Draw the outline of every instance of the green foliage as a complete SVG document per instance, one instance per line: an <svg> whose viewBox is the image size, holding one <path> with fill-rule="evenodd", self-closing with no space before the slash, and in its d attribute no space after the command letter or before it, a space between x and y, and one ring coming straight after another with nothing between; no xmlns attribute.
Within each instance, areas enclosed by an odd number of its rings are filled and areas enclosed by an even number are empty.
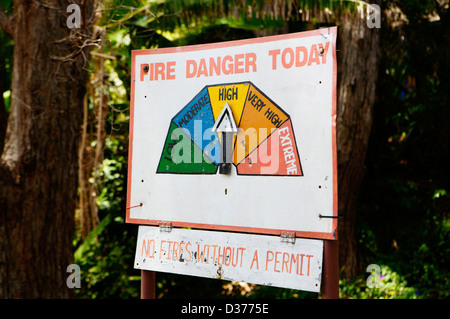
<svg viewBox="0 0 450 319"><path fill-rule="evenodd" d="M101 186L96 199L99 212L100 223L83 241L77 237L74 244L76 248L75 255L75 263L81 267L81 289L76 291L78 298L138 298L140 287L140 272L132 268L134 261L134 250L137 238L137 227L125 224L126 186L128 142L129 100L127 89L127 85L129 73L127 66L129 61L124 58L111 61L106 61L104 65L109 78L108 94L110 98L109 109L105 124L107 135L105 140L104 159L100 165L97 176ZM128 43L121 39L114 44L120 51Z"/></svg>
<svg viewBox="0 0 450 319"><path fill-rule="evenodd" d="M291 289L280 288L267 286L257 285L259 286L254 287L250 292L245 295L246 298L253 299L317 299L318 295L317 293L310 292Z"/></svg>
<svg viewBox="0 0 450 319"><path fill-rule="evenodd" d="M105 152L108 156L101 165L102 188L97 200L101 222L83 242L74 242L77 249L75 253L75 263L79 265L81 269L82 288L76 291L79 298L135 298L139 297L140 281L140 272L132 268L134 261L134 250L136 243L137 228L124 223L125 207L126 164L125 149L120 144L120 140L110 136L106 143L107 148Z"/></svg>
<svg viewBox="0 0 450 319"><path fill-rule="evenodd" d="M88 245L84 243L83 253L76 254L75 262L81 267L81 289L76 290L77 296L80 298L102 299L107 298L139 298L140 277L138 271L130 271L130 265L133 265L134 255L135 237L127 231L127 227L123 227L123 221L117 218L108 224L106 228L97 236L97 240ZM119 232L124 236L121 238L111 238L112 233ZM104 227L101 223L98 227Z"/></svg>
<svg viewBox="0 0 450 319"><path fill-rule="evenodd" d="M408 284L404 277L395 272L386 265L381 265L381 274L379 282L378 280L378 285L372 288L368 286L366 281L369 274L355 279L349 282L340 279L340 298L351 299L418 299L423 296L413 287L408 287Z"/></svg>
<svg viewBox="0 0 450 319"><path fill-rule="evenodd" d="M12 65L12 59L13 53L14 43L11 38L6 35L0 30L0 75L2 78L0 81L1 86L0 89L0 98L4 99L5 108L8 115L10 111L11 99L11 90L9 89L11 85Z"/></svg>
<svg viewBox="0 0 450 319"><path fill-rule="evenodd" d="M442 39L442 32L448 25L448 20L430 21L423 17L433 12L432 1L397 3L412 22L394 30L383 24L381 31L381 44L384 52L380 60L379 97L375 109L373 129L366 162L367 174L361 189L357 218L357 235L361 268L374 263L381 265L380 288L369 288L366 281L369 274L364 272L353 281L340 281L341 298L387 298L392 299L449 298L449 235L450 223L448 215L450 205L448 140L449 136L449 93L448 40ZM97 198L101 223L84 242L75 241L75 262L81 266L82 289L77 290L78 298L136 298L139 292L140 272L133 269L137 226L124 224L126 189L131 50L222 41L253 37L258 30L275 30L281 28L284 22L276 17L261 18L255 14L248 18L241 13L235 16L226 1L111 1L105 1L102 19L98 24L106 30L105 53L116 58L105 60L105 69L108 75L109 111L106 128L108 134L104 156L100 171L101 189ZM188 296L203 298L316 298L318 294L264 286L253 286L245 291L228 282L177 275L157 273L157 296L161 298L182 298ZM291 20L287 22L290 32L304 30L305 24ZM245 4L262 7L265 1L245 0ZM313 7L313 1L302 1L302 7ZM330 5L339 7L339 1L330 1ZM206 11L216 13L204 15Z"/></svg>
<svg viewBox="0 0 450 319"><path fill-rule="evenodd" d="M4 9L7 12L11 12L13 3L13 0L1 0L0 3L0 7Z"/></svg>
<svg viewBox="0 0 450 319"><path fill-rule="evenodd" d="M449 46L449 39L440 36L449 23L448 15L441 15L439 19L429 20L430 16L441 12L436 3L425 1L398 4L410 21L399 27L382 26L381 36L384 53L380 60L378 88L380 94L375 108L373 129L366 162L368 172L361 190L357 219L357 230L360 242L361 264L366 266L377 260L405 278L419 292L421 297L432 298L449 298L449 238L448 213L450 208L449 187L450 170L447 164L449 160L449 126L446 122L450 115L448 106L450 90L448 53L441 52L442 48Z"/></svg>

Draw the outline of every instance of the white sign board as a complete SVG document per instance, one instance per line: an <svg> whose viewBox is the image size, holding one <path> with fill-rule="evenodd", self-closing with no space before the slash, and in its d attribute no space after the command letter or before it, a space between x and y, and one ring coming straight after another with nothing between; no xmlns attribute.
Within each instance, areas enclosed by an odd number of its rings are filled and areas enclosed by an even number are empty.
<svg viewBox="0 0 450 319"><path fill-rule="evenodd" d="M323 241L319 240L297 238L294 243L281 241L279 237L274 236L181 229L173 229L169 232L161 231L160 227L144 226L139 227L135 261L135 268L139 269L163 272L176 273L201 277L240 281L257 284L316 292L320 291L322 264Z"/></svg>
<svg viewBox="0 0 450 319"><path fill-rule="evenodd" d="M183 47L132 51L132 78L127 213L127 222L150 225L166 222L178 227L279 235L283 231L294 232L297 237L336 239L337 219L336 121L336 26L312 31L253 39ZM237 129L213 130L214 124L222 126L236 125ZM225 106L229 107L223 124L220 117ZM225 144L229 155L221 157L222 148ZM219 169L226 160L229 169Z"/></svg>

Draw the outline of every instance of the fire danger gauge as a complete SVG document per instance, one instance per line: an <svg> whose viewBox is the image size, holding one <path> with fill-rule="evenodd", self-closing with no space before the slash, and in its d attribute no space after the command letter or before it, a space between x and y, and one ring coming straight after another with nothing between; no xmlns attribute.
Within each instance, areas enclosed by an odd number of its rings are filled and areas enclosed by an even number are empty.
<svg viewBox="0 0 450 319"><path fill-rule="evenodd" d="M256 175L303 176L300 157L290 116L256 86L250 82L233 83L210 85L205 87L192 98L171 120L158 166L156 170L158 174L216 174L221 165L230 163L235 166L238 175ZM229 173L225 168L221 173Z"/></svg>

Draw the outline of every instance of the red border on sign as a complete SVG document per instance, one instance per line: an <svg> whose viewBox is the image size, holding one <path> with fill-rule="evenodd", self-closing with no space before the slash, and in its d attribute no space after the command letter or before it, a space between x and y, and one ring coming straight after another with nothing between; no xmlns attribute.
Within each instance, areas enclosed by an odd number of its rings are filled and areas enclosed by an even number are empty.
<svg viewBox="0 0 450 319"><path fill-rule="evenodd" d="M186 227L200 229L240 232L258 234L279 235L283 232L288 232L295 233L296 237L336 240L338 238L337 229L338 224L337 219L338 208L337 199L338 184L337 177L337 151L336 128L336 121L337 113L336 109L337 97L336 89L337 83L337 65L336 52L337 26L309 31L242 40L222 42L218 43L186 46L182 47L153 49L136 50L132 50L131 75L130 120L129 133L128 166L127 194L126 207L126 222L129 223L147 225L159 225L162 223L169 223L174 227ZM333 176L333 209L332 216L327 216L333 218L332 232L313 232L284 229L277 229L246 227L197 223L193 223L178 221L168 221L130 218L131 202L132 157L133 151L134 113L135 87L135 58L139 55L162 54L166 53L187 52L232 47L243 45L306 37L326 34L332 34L331 43L334 49L332 50L333 60L332 89L332 154Z"/></svg>

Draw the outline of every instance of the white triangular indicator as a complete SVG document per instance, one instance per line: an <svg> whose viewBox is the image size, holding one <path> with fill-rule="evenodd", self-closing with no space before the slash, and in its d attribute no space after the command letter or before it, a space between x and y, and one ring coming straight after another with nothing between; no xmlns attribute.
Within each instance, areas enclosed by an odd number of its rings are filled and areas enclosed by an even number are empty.
<svg viewBox="0 0 450 319"><path fill-rule="evenodd" d="M223 108L214 125L212 129L213 132L231 132L235 133L239 131L238 130L230 107L227 102Z"/></svg>

